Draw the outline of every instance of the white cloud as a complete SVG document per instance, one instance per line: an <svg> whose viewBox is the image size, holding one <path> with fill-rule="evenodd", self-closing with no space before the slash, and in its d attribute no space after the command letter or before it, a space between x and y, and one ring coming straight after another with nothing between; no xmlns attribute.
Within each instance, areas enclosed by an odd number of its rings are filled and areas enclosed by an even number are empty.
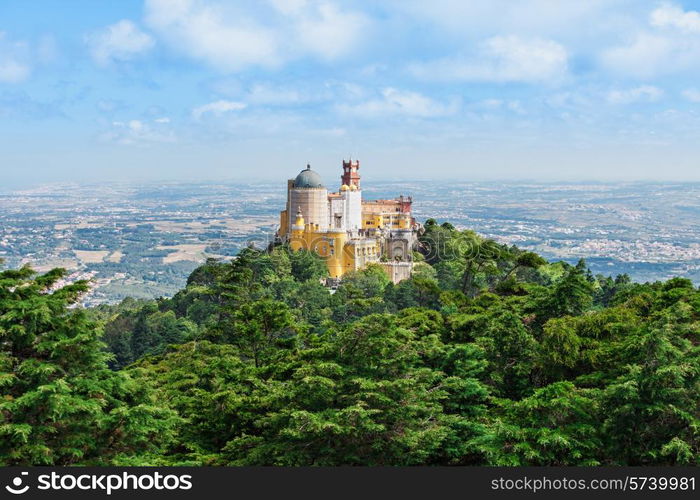
<svg viewBox="0 0 700 500"><path fill-rule="evenodd" d="M211 86L212 90L223 97L244 102L250 105L277 106L292 106L310 103L315 103L337 99L341 99L346 92L342 92L342 89L332 88L323 82L290 81L280 85L273 82L256 82L244 87L239 81L226 79L214 82Z"/></svg>
<svg viewBox="0 0 700 500"><path fill-rule="evenodd" d="M682 92L683 97L689 101L695 103L700 103L700 90L696 89L687 89Z"/></svg>
<svg viewBox="0 0 700 500"><path fill-rule="evenodd" d="M505 110L521 115L526 113L520 101L516 100L505 101L500 99L493 98L489 98L474 103L470 106L476 110L484 111L500 111Z"/></svg>
<svg viewBox="0 0 700 500"><path fill-rule="evenodd" d="M283 13L289 15L293 14L297 14L309 5L309 0L269 0L269 2L274 8Z"/></svg>
<svg viewBox="0 0 700 500"><path fill-rule="evenodd" d="M661 75L700 69L700 61L698 54L700 50L700 13L696 11L686 11L673 4L665 3L650 13L647 26L640 28L628 35L626 43L603 50L600 59L603 66L615 73L646 79Z"/></svg>
<svg viewBox="0 0 700 500"><path fill-rule="evenodd" d="M616 30L619 23L618 12L624 11L623 25L629 19L635 17L640 10L647 14L646 10L636 5L643 3L636 0L588 0L582 1L544 0L385 0L382 4L390 3L392 11L403 15L397 21L418 20L424 30L436 30L440 39L449 38L471 42L501 33L515 34L524 37L537 37L557 40L567 46L574 44L580 46L585 43L587 47L600 41L600 34L605 35L614 23Z"/></svg>
<svg viewBox="0 0 700 500"><path fill-rule="evenodd" d="M146 0L146 23L175 50L202 61L224 72L233 72L249 66L275 67L290 60L309 55L326 60L331 60L348 54L365 38L368 19L360 13L343 10L330 1L318 2L269 0L268 4L260 2L241 5L212 0Z"/></svg>
<svg viewBox="0 0 700 500"><path fill-rule="evenodd" d="M202 116L208 113L211 113L217 116L230 111L242 110L247 107L245 103L223 100L219 100L194 108L192 111L192 116L197 120L201 119Z"/></svg>
<svg viewBox="0 0 700 500"><path fill-rule="evenodd" d="M138 120L131 120L126 124L130 130L137 132L140 132L144 130L144 126L142 122Z"/></svg>
<svg viewBox="0 0 700 500"><path fill-rule="evenodd" d="M175 142L176 138L173 132L166 127L167 122L155 120L151 122L147 122L142 120L133 119L128 121L115 121L111 123L111 129L100 136L101 141L112 142L125 145L146 145L150 143L170 143Z"/></svg>
<svg viewBox="0 0 700 500"><path fill-rule="evenodd" d="M274 31L250 19L233 16L227 17L224 10L218 5L196 0L146 0L146 24L175 49L182 52L195 59L199 59L223 71L233 71L251 64L268 66L277 64L280 60L279 47Z"/></svg>
<svg viewBox="0 0 700 500"><path fill-rule="evenodd" d="M0 83L19 83L25 80L30 74L32 69L29 59L29 48L27 44L23 42L12 41L7 38L5 33L0 31Z"/></svg>
<svg viewBox="0 0 700 500"><path fill-rule="evenodd" d="M117 61L125 61L130 60L150 50L155 43L152 37L138 28L132 21L122 20L86 36L86 40L93 58L99 65L105 66Z"/></svg>
<svg viewBox="0 0 700 500"><path fill-rule="evenodd" d="M603 52L601 59L604 66L616 73L621 73L644 78L649 78L654 76L662 70L677 61L673 53L677 51L676 42L666 37L648 33L638 33L630 44L611 48Z"/></svg>
<svg viewBox="0 0 700 500"><path fill-rule="evenodd" d="M0 82L9 83L18 83L26 79L29 75L31 70L29 66L21 63L10 57L0 56Z"/></svg>
<svg viewBox="0 0 700 500"><path fill-rule="evenodd" d="M414 75L425 79L471 81L504 82L521 82L534 83L541 82L554 83L563 79L567 75L568 57L566 49L555 41L534 38L524 39L514 35L492 37L480 43L475 57L455 57L442 59L430 62L413 64L409 69Z"/></svg>
<svg viewBox="0 0 700 500"><path fill-rule="evenodd" d="M275 86L259 83L254 85L248 90L245 101L255 104L267 104L280 105L296 104L312 100L312 97L306 94L299 89Z"/></svg>
<svg viewBox="0 0 700 500"><path fill-rule="evenodd" d="M683 32L688 33L700 33L700 12L696 11L685 11L679 6L669 3L665 3L653 11L650 16L650 25L659 28L665 28L669 27L678 29Z"/></svg>
<svg viewBox="0 0 700 500"><path fill-rule="evenodd" d="M358 13L341 11L338 7L330 3L322 2L309 7L305 4L306 9L297 8L291 19L295 21L294 31L301 50L317 55L326 60L332 60L349 53L356 47L359 42L367 37L367 29L370 21L363 15Z"/></svg>
<svg viewBox="0 0 700 500"><path fill-rule="evenodd" d="M453 102L446 105L437 102L430 98L415 92L399 90L394 88L385 88L381 93L381 98L373 99L353 105L345 104L337 106L338 112L366 117L380 117L388 115L396 115L420 117L430 117L454 114L458 108L458 102Z"/></svg>
<svg viewBox="0 0 700 500"><path fill-rule="evenodd" d="M127 107L125 103L121 100L109 99L100 99L96 105L97 109L102 113L111 114L115 113L117 111L125 109Z"/></svg>
<svg viewBox="0 0 700 500"><path fill-rule="evenodd" d="M477 102L473 104L474 108L485 110L498 110L502 108L504 104L504 100L493 98L489 98Z"/></svg>
<svg viewBox="0 0 700 500"><path fill-rule="evenodd" d="M658 101L663 96L664 92L656 86L644 85L638 87L621 90L611 90L607 95L608 102L615 104L628 104L636 102L651 102Z"/></svg>

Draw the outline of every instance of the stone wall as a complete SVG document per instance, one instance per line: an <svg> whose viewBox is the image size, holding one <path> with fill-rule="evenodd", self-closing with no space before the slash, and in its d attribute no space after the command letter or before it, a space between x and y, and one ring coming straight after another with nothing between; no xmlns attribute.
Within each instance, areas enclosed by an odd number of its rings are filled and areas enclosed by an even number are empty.
<svg viewBox="0 0 700 500"><path fill-rule="evenodd" d="M413 266L412 262L382 262L381 264L387 274L393 283L396 284L406 279L410 278Z"/></svg>

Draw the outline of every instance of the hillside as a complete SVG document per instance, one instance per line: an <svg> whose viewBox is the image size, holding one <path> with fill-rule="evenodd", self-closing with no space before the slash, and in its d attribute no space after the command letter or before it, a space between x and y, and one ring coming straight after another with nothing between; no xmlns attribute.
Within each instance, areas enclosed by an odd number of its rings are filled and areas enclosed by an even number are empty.
<svg viewBox="0 0 700 500"><path fill-rule="evenodd" d="M561 262L550 263L534 253L506 246L429 218L420 241L415 275L394 286L378 266L348 275L333 295L319 283L327 268L317 256L280 247L265 251L245 248L232 263L209 261L191 274L186 287L170 299L143 301L128 299L118 305L86 309L70 307L87 288L83 282L53 291L61 270L38 276L27 268L0 272L0 449L1 465L56 464L189 465L697 465L700 461L700 351L700 292L687 278L641 284L622 276L593 275L582 261L574 266Z"/></svg>

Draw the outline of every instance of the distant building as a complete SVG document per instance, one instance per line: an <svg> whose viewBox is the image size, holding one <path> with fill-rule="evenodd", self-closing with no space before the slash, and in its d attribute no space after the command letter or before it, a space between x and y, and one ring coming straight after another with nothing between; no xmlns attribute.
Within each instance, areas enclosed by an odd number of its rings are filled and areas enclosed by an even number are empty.
<svg viewBox="0 0 700 500"><path fill-rule="evenodd" d="M287 181L287 208L281 212L279 229L277 235L279 241L290 244L291 250L308 249L325 258L331 279L339 279L347 272L361 269L370 263L377 263L381 265L394 283L410 277L413 265L412 253L420 226L411 215L412 198L402 196L394 199L378 200L363 200L359 174L360 165L358 160L343 161L343 172L339 191L329 193L323 184L320 176L308 166L295 177Z"/></svg>

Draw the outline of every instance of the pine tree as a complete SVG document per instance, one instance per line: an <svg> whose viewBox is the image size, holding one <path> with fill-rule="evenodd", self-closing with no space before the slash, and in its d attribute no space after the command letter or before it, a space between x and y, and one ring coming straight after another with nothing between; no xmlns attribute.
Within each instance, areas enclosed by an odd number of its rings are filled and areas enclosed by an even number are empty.
<svg viewBox="0 0 700 500"><path fill-rule="evenodd" d="M593 285L587 277L585 262L581 259L576 266L570 266L565 274L555 285L551 291L539 305L537 309L538 324L542 325L552 318L560 318L564 316L578 316L590 308L593 302Z"/></svg>
<svg viewBox="0 0 700 500"><path fill-rule="evenodd" d="M610 459L614 463L632 465L665 464L700 464L700 418L698 414L698 402L700 398L700 354L690 341L681 337L668 325L651 325L625 339L620 347L621 359L627 362L624 373L606 387L602 395L605 441Z"/></svg>
<svg viewBox="0 0 700 500"><path fill-rule="evenodd" d="M135 455L155 451L160 443L168 440L174 420L174 413L155 406L146 387L137 384L127 375L110 371L107 366L109 355L104 351L97 326L91 322L83 309L73 305L88 288L86 281L59 287L59 282L65 275L65 270L57 269L41 276L26 268L0 272L0 385L2 392L0 403L0 465L42 465L107 464L134 459Z"/></svg>
<svg viewBox="0 0 700 500"><path fill-rule="evenodd" d="M303 354L303 360L289 378L266 384L266 391L256 399L269 405L255 423L258 430L232 439L222 451L229 463L237 465L414 465L430 463L441 458L455 462L464 451L463 443L470 434L468 422L476 418L487 393L477 380L468 377L479 369L469 367L470 353L455 355L450 367L465 378L452 377L422 364L421 355L440 348L438 339L418 339L408 330L398 327L391 315L370 315L327 337Z"/></svg>
<svg viewBox="0 0 700 500"><path fill-rule="evenodd" d="M502 399L499 403L500 415L490 422L488 432L482 437L475 440L477 447L486 458L488 465L507 466L530 466L599 465L598 457L601 444L600 436L596 426L597 409L595 391L578 389L571 382L558 382L537 390L533 395L516 402Z"/></svg>

